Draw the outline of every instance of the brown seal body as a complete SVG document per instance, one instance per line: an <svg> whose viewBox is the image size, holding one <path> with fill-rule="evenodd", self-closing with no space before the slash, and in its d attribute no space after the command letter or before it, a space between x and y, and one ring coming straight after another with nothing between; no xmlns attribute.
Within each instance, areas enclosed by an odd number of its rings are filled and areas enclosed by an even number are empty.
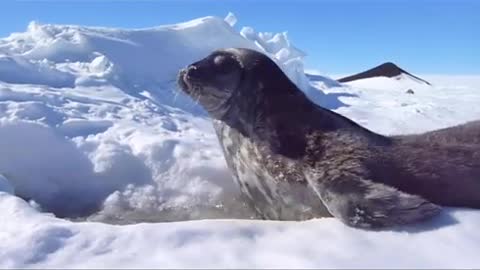
<svg viewBox="0 0 480 270"><path fill-rule="evenodd" d="M214 125L228 165L243 192L260 214L267 219L277 219L300 220L331 215L352 226L367 228L374 228L405 224L429 218L438 213L441 205L480 208L480 121L459 126L418 135L386 137L367 130L347 118L314 104L291 82L271 59L261 53L247 49L220 50L180 71L178 82L183 91L199 102L214 120Z"/></svg>

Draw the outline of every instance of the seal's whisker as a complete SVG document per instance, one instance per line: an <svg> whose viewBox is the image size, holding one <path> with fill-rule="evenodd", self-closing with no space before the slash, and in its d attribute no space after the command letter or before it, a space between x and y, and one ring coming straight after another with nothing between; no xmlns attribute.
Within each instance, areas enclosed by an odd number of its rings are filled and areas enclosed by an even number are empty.
<svg viewBox="0 0 480 270"><path fill-rule="evenodd" d="M177 98L179 94L179 90L176 90L175 88L174 92L175 90L173 100L173 104L176 104Z"/></svg>

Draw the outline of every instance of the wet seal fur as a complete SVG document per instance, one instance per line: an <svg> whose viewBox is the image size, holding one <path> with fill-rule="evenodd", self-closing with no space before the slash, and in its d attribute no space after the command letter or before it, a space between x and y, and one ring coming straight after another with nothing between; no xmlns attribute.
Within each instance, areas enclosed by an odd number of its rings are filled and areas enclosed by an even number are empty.
<svg viewBox="0 0 480 270"><path fill-rule="evenodd" d="M180 71L178 81L180 88L205 108L211 117L228 165L241 189L261 216L267 219L298 220L326 216L334 216L350 226L365 228L378 228L406 224L428 219L438 213L443 206L480 208L480 121L417 135L388 137L369 131L347 118L314 104L290 81L276 64L267 56L254 50L230 48L218 51Z"/></svg>

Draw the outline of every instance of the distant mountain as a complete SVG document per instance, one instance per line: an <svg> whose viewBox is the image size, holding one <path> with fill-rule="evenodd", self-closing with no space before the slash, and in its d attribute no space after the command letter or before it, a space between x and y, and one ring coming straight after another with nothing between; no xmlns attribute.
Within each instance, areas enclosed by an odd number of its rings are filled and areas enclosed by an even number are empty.
<svg viewBox="0 0 480 270"><path fill-rule="evenodd" d="M393 78L404 74L419 81L428 85L432 85L429 82L416 76L415 76L399 67L395 64L391 62L387 62L366 71L342 78L337 80L340 82L348 82L357 80L370 78L377 77L386 77Z"/></svg>

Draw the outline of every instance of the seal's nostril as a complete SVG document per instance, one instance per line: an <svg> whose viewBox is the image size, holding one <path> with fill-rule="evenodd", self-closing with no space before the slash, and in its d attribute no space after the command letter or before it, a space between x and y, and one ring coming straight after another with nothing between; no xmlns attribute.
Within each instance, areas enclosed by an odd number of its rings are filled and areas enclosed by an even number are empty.
<svg viewBox="0 0 480 270"><path fill-rule="evenodd" d="M191 77L195 77L198 76L199 72L198 68L196 66L192 65L190 65L187 69L187 76Z"/></svg>

